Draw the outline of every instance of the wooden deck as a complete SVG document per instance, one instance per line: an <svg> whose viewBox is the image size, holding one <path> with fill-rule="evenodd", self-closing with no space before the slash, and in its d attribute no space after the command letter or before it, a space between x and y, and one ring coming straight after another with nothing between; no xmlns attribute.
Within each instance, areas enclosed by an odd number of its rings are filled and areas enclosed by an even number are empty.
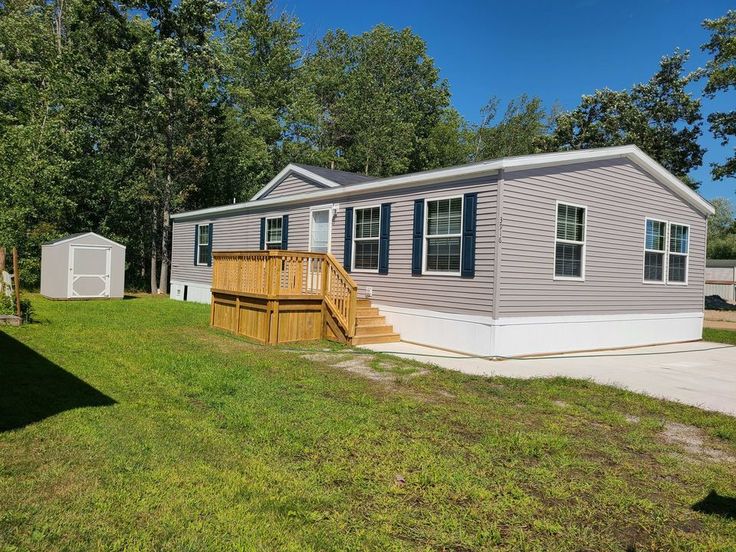
<svg viewBox="0 0 736 552"><path fill-rule="evenodd" d="M213 254L211 325L269 344L273 344L322 339L331 339L346 343L367 343L374 339L399 339L390 326L366 329L358 326L358 313L357 284L332 255L309 252L283 251L247 251L243 252L217 252Z"/></svg>

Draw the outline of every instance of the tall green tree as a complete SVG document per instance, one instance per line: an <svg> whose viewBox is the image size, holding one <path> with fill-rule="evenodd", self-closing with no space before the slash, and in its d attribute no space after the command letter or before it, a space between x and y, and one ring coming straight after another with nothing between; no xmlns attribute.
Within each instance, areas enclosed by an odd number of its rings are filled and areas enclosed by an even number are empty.
<svg viewBox="0 0 736 552"><path fill-rule="evenodd" d="M524 94L508 103L502 119L495 125L490 124L496 115L498 104L497 98L492 98L482 110L484 118L477 130L476 145L474 156L475 160L492 159L508 156L525 155L543 151L545 147L544 139L549 130L550 122L548 113L544 110L541 99Z"/></svg>
<svg viewBox="0 0 736 552"><path fill-rule="evenodd" d="M736 223L733 205L728 198L716 198L710 201L715 209L715 213L708 218L708 233L707 256L710 258L720 259L725 258L731 259L736 258Z"/></svg>
<svg viewBox="0 0 736 552"><path fill-rule="evenodd" d="M341 30L328 32L317 44L315 51L306 57L301 73L301 88L305 95L294 107L299 111L291 130L295 149L287 145L286 155L292 151L311 160L370 175L383 176L422 169L430 165L429 152L433 131L442 121L443 115L449 106L449 91L447 83L439 77L439 71L427 52L426 43L409 29L397 31L383 24L361 35L351 36Z"/></svg>
<svg viewBox="0 0 736 552"><path fill-rule="evenodd" d="M659 69L648 82L634 85L630 91L597 90L593 95L583 96L580 106L571 111L562 113L557 116L554 130L547 145L547 149L579 149L629 144L636 144L670 171L693 188L698 188L698 183L692 181L688 175L691 170L701 165L705 150L698 142L702 129L701 102L686 89L696 76L685 73L684 66L689 57L689 52L677 52L661 59Z"/></svg>
<svg viewBox="0 0 736 552"><path fill-rule="evenodd" d="M702 26L711 33L710 40L701 48L712 56L706 65L704 73L707 79L704 91L706 95L712 98L719 94L723 94L736 89L736 10L730 10L722 17L717 19L704 21ZM736 137L736 108L729 111L717 111L708 115L708 119L713 136L720 141L722 146L728 146L731 140ZM736 176L736 142L731 147L731 155L722 163L713 163L712 168L712 177L718 180Z"/></svg>
<svg viewBox="0 0 736 552"><path fill-rule="evenodd" d="M200 186L208 162L207 147L213 131L215 114L212 109L216 99L218 72L216 53L210 40L216 28L216 17L223 7L219 0L182 0L178 3L167 0L148 0L131 3L133 7L145 10L153 29L149 50L147 80L148 84L143 102L144 111L141 115L140 124L145 172L150 186L145 198L150 205L151 267L151 291L166 292L170 260L170 214L182 208ZM160 254L160 274L157 282L157 254Z"/></svg>
<svg viewBox="0 0 736 552"><path fill-rule="evenodd" d="M280 145L286 138L289 115L297 89L295 82L301 53L298 45L300 24L295 18L285 13L276 14L272 0L238 0L230 6L222 26L223 36L219 56L222 74L219 120L205 189L198 199L201 205L209 205L223 197L246 200L276 173L287 160L282 157Z"/></svg>

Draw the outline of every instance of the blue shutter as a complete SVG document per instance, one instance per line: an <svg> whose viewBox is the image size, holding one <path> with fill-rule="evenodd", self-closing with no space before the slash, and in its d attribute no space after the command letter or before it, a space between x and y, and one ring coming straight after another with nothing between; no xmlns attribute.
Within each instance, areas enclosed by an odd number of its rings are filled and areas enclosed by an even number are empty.
<svg viewBox="0 0 736 552"><path fill-rule="evenodd" d="M346 271L350 272L351 270L352 259L353 223L353 207L349 207L345 209L345 221L344 244L344 257L343 264Z"/></svg>
<svg viewBox="0 0 736 552"><path fill-rule="evenodd" d="M475 274L476 225L477 213L477 193L469 193L464 195L463 210L463 219L461 257L461 276L465 278L473 278Z"/></svg>
<svg viewBox="0 0 736 552"><path fill-rule="evenodd" d="M417 276L422 274L422 263L424 232L424 199L417 199L414 203L414 216L413 225L412 248L412 275Z"/></svg>
<svg viewBox="0 0 736 552"><path fill-rule="evenodd" d="M389 247L390 229L391 207L390 203L381 204L380 211L380 225L379 248L378 273L381 274L388 274L389 268Z"/></svg>
<svg viewBox="0 0 736 552"><path fill-rule="evenodd" d="M208 260L207 265L212 267L212 260L213 238L213 224L209 222L209 230L208 235L209 233L208 248L207 258Z"/></svg>
<svg viewBox="0 0 736 552"><path fill-rule="evenodd" d="M288 231L289 215L283 215L282 220L282 240L281 249L286 250L288 249Z"/></svg>
<svg viewBox="0 0 736 552"><path fill-rule="evenodd" d="M266 223L266 219L264 216L260 221L260 234L259 249L261 250L265 250L265 235Z"/></svg>
<svg viewBox="0 0 736 552"><path fill-rule="evenodd" d="M194 227L194 233L195 231L194 240L194 265L196 266L198 263L198 249L199 229L199 225L195 224Z"/></svg>

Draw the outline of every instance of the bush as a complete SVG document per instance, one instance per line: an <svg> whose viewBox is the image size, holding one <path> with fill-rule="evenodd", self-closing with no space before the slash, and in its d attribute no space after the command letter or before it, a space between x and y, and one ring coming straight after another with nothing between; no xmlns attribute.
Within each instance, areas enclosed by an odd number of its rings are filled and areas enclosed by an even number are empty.
<svg viewBox="0 0 736 552"><path fill-rule="evenodd" d="M4 295L0 295L0 314L7 315L15 315L16 313L14 298ZM23 298L21 301L21 317L24 323L30 323L33 318L33 308L30 300Z"/></svg>

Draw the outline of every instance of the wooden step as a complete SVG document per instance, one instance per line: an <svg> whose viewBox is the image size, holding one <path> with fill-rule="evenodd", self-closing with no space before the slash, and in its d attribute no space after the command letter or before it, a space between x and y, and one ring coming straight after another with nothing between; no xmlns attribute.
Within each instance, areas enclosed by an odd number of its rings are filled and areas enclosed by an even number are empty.
<svg viewBox="0 0 736 552"><path fill-rule="evenodd" d="M356 313L357 317L363 317L380 316L378 308L372 307L358 307Z"/></svg>
<svg viewBox="0 0 736 552"><path fill-rule="evenodd" d="M381 326L386 325L386 321L385 316L376 315L374 316L358 316L356 322L356 327L367 326Z"/></svg>
<svg viewBox="0 0 736 552"><path fill-rule="evenodd" d="M372 300L363 298L364 299L357 299L357 307L360 308L368 308L372 307Z"/></svg>
<svg viewBox="0 0 736 552"><path fill-rule="evenodd" d="M371 335L381 335L394 333L392 326L383 324L385 325L369 326L357 326L355 336L360 337Z"/></svg>
<svg viewBox="0 0 736 552"><path fill-rule="evenodd" d="M363 336L357 336L352 338L351 343L354 345L377 344L382 343L388 343L399 342L400 338L399 334L395 333L386 333L382 334Z"/></svg>

